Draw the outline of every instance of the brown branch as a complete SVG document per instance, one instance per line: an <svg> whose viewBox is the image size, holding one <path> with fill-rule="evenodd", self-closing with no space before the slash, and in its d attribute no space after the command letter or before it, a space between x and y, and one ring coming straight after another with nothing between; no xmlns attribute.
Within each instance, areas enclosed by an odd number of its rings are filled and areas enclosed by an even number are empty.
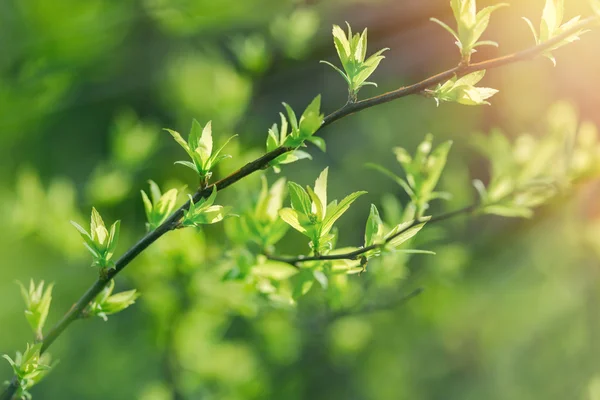
<svg viewBox="0 0 600 400"><path fill-rule="evenodd" d="M356 260L370 251L383 248L394 239L420 224L427 224L439 222L458 216L471 214L479 208L480 204L474 204L451 212L427 219L427 218L414 219L411 223L382 242L363 247L348 253L323 255L290 257L271 255L266 255L268 259L275 261L284 262L296 267L301 263L313 261L344 260Z"/></svg>
<svg viewBox="0 0 600 400"><path fill-rule="evenodd" d="M534 58L550 50L569 37L583 29L598 23L599 18L594 16L582 20L571 28L559 35L545 42L522 51L477 63L473 63L466 65L459 65L415 84L397 89L383 94L353 103L348 103L343 107L329 115L325 119L323 125L325 126L338 120L348 115L407 96L421 93L430 88L438 84L443 83L455 76L461 76L478 71L496 68L509 64Z"/></svg>
<svg viewBox="0 0 600 400"><path fill-rule="evenodd" d="M354 103L349 103L340 109L325 117L320 129L344 117L368 108L414 94L422 93L426 89L443 82L456 75L461 76L472 72L499 67L508 64L533 58L550 50L560 42L582 29L590 26L598 22L598 17L591 17L581 21L560 35L548 41L517 53L502 57L468 65L461 65L424 80L416 84ZM175 226L189 207L190 203L186 202L155 230L145 235L117 261L114 268L110 269L106 275L98 279L52 329L44 339L41 352L46 351L50 346L74 320L78 319L84 310L109 282L113 278L144 250ZM277 157L294 149L286 147L280 147L251 162L216 183L196 192L193 197L195 202L204 197L209 196L214 185L220 190L228 187L247 176L255 172L268 167L269 163ZM18 382L13 378L7 388L2 394L0 400L11 400L18 389Z"/></svg>

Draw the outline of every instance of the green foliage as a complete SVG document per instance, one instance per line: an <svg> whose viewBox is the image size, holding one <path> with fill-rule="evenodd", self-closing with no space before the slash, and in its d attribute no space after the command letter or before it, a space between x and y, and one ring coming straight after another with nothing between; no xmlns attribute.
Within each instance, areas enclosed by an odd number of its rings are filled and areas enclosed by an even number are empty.
<svg viewBox="0 0 600 400"><path fill-rule="evenodd" d="M271 56L267 48L267 44L265 38L260 35L256 34L254 35L237 37L232 41L231 48L236 55L241 65L249 71L256 74L263 73L268 67L271 61Z"/></svg>
<svg viewBox="0 0 600 400"><path fill-rule="evenodd" d="M393 252L398 251L400 247L414 237L424 226L431 217L420 217L418 223L414 220L403 222L395 226L385 234L385 226L375 205L371 205L370 213L366 224L365 233L365 247L374 246L378 247L365 253L366 258L377 256L385 252ZM431 252L416 250L403 249L402 252L413 253L421 253L434 254Z"/></svg>
<svg viewBox="0 0 600 400"><path fill-rule="evenodd" d="M165 221L173 211L175 209L178 193L178 189L171 189L162 195L159 187L154 181L150 180L149 182L152 201L142 189L141 193L147 219L147 228L150 232L155 229Z"/></svg>
<svg viewBox="0 0 600 400"><path fill-rule="evenodd" d="M540 138L527 134L521 135L511 144L504 134L498 129L492 130L488 136L478 135L474 137L474 146L491 161L491 176L487 187L479 180L473 181L479 193L482 212L509 217L532 217L534 208L546 202L560 191L569 187L574 180L587 176L598 170L598 162L594 160L600 148L594 127L591 130L589 124L584 124L579 128L573 108L569 104L557 103L549 113L548 120L549 132Z"/></svg>
<svg viewBox="0 0 600 400"><path fill-rule="evenodd" d="M12 232L21 236L35 235L47 245L70 258L76 258L80 256L80 242L77 236L62 234L68 229L59 229L65 225L64 221L80 218L80 212L77 207L77 192L74 184L66 179L58 178L52 179L46 189L42 183L38 173L27 167L19 169L16 174L16 186L14 195L7 203L11 211L6 217Z"/></svg>
<svg viewBox="0 0 600 400"><path fill-rule="evenodd" d="M107 229L102 218L95 208L92 208L91 216L90 229L89 234L83 227L71 220L71 224L77 229L84 240L84 244L93 256L93 261L92 266L97 266L103 269L110 267L115 264L111 259L115 251L118 242L120 227L120 222L119 220L112 224L110 231Z"/></svg>
<svg viewBox="0 0 600 400"><path fill-rule="evenodd" d="M202 198L196 204L190 194L189 199L190 205L189 209L185 211L184 216L181 222L181 226L186 227L198 227L207 224L213 224L221 221L225 218L234 215L229 213L231 207L224 207L220 205L213 205L217 195L217 189L214 185L211 195L207 198Z"/></svg>
<svg viewBox="0 0 600 400"><path fill-rule="evenodd" d="M299 120L297 118L295 113L288 104L283 103L287 113L287 118L280 112L281 124L280 129L275 123L269 130L266 145L267 152L270 152L282 146L295 148L295 150L282 155L274 159L269 165L274 167L275 172L280 172L279 165L288 164L303 159L311 158L309 154L296 148L303 146L305 141L313 143L323 151L325 151L325 143L323 139L312 135L321 127L323 121L324 115L320 113L320 106L321 98L319 94L306 108ZM288 135L288 126L291 130Z"/></svg>
<svg viewBox="0 0 600 400"><path fill-rule="evenodd" d="M40 340L43 336L42 330L45 324L52 300L52 294L53 284L48 285L44 292L44 281L42 281L36 286L33 280L31 280L27 290L20 282L19 283L21 294L26 305L25 316L33 331L36 338Z"/></svg>
<svg viewBox="0 0 600 400"><path fill-rule="evenodd" d="M244 242L248 240L256 243L263 249L269 249L279 241L289 229L289 225L279 218L278 212L282 208L284 200L286 196L286 178L279 178L269 189L266 177L261 176L261 190L257 200L254 202L253 207L241 215L240 218L231 219L233 222L228 236L237 238L241 236L241 241Z"/></svg>
<svg viewBox="0 0 600 400"><path fill-rule="evenodd" d="M479 41L482 35L488 27L491 13L499 8L507 6L509 4L503 3L487 7L477 12L476 5L476 0L451 0L450 2L457 25L457 32L441 21L435 18L431 18L431 21L436 22L454 36L457 45L460 50L463 62L468 64L472 55L477 47L485 45L490 45L498 47L498 43L491 41Z"/></svg>
<svg viewBox="0 0 600 400"><path fill-rule="evenodd" d="M432 145L433 137L430 133L419 145L416 150L415 155L411 156L406 149L397 146L394 150L397 160L400 164L405 172L405 178L402 178L385 168L375 164L368 164L368 166L377 170L391 178L403 188L409 196L412 202L416 207L416 218L422 217L428 208L431 201L439 198L447 199L450 194L443 192L436 192L435 189L446 164L448 154L452 145L451 141L444 142L434 149Z"/></svg>
<svg viewBox="0 0 600 400"><path fill-rule="evenodd" d="M366 85L378 86L373 82L367 81L381 62L385 57L380 54L389 49L385 48L378 51L365 60L367 49L367 31L366 27L362 33L353 35L350 25L347 23L348 29L348 35L337 25L333 25L333 32L334 43L336 50L344 71L332 64L326 61L320 61L335 69L344 78L348 85L349 95L350 101L355 101L359 90Z"/></svg>
<svg viewBox="0 0 600 400"><path fill-rule="evenodd" d="M550 40L566 31L570 29L579 22L581 16L576 16L567 22L563 23L564 13L564 0L546 0L542 15L539 34L537 32L532 23L528 18L524 18L531 30L538 45ZM551 52L555 50L575 41L579 40L581 35L588 31L581 29L550 48L544 55L551 60L555 66L557 62Z"/></svg>
<svg viewBox="0 0 600 400"><path fill-rule="evenodd" d="M288 57L294 59L300 59L309 51L311 41L317 32L319 27L319 15L315 10L305 7L294 9L288 16L280 15L271 22L269 29L273 38L280 46L284 54Z"/></svg>
<svg viewBox="0 0 600 400"><path fill-rule="evenodd" d="M135 289L113 294L112 294L115 285L114 280L111 280L89 305L84 312L84 316L97 316L107 321L109 315L115 314L127 308L136 302L134 301L139 297L139 293Z"/></svg>
<svg viewBox="0 0 600 400"><path fill-rule="evenodd" d="M367 221L365 231L365 239L364 246L367 247L379 242L380 242L383 237L384 229L384 225L377 208L374 204L371 204L370 212Z"/></svg>
<svg viewBox="0 0 600 400"><path fill-rule="evenodd" d="M332 242L335 236L330 232L334 224L349 208L352 203L360 196L367 193L363 191L351 193L339 203L335 200L327 204L327 186L328 168L325 168L315 182L314 189L307 186L306 190L294 182L289 182L288 186L291 202L291 208L282 208L279 212L280 217L293 228L311 239L310 245L314 252L318 254L332 249Z"/></svg>
<svg viewBox="0 0 600 400"><path fill-rule="evenodd" d="M224 148L236 135L231 137L219 148L213 151L212 124L210 120L203 128L194 118L187 143L178 132L168 129L166 129L173 137L178 144L184 149L193 162L185 161L177 161L176 164L181 164L195 171L198 175L202 183L207 183L212 175L212 171L217 164L222 160L232 157L221 153Z"/></svg>
<svg viewBox="0 0 600 400"><path fill-rule="evenodd" d="M48 374L55 364L50 365L50 357L47 353L40 355L42 343L32 345L28 344L24 353L16 352L16 356L14 360L6 354L2 355L10 364L17 380L18 385L18 389L16 393L17 398L30 400L32 397L28 390L39 382Z"/></svg>
<svg viewBox="0 0 600 400"><path fill-rule="evenodd" d="M512 327L519 355L528 348L521 338L536 331L504 323L502 309L496 310L486 327L477 316L482 304L472 291L496 289L480 285L490 271L478 273L473 283L456 288L453 281L438 285L439 271L462 271L469 258L469 245L439 242L456 239L445 226L420 233L425 224L461 214L462 210L432 218L428 216L431 201L450 197L437 189L452 142L434 147L429 134L411 155L402 147L393 150L405 174L401 177L383 167L374 167L394 179L411 197L404 209L391 194L381 199L382 213L371 204L362 247L337 247L338 234L335 223L364 191L327 203L327 167L310 188L279 178L269 187L265 173L258 193L258 171L311 157L303 149L309 141L325 152L325 141L315 135L324 122L318 95L298 118L289 105L268 133L266 151L286 151L266 166L254 161L256 150L247 151L242 143L230 152L249 164L233 173L237 194L223 199L243 209L240 217L227 220L224 241L219 229L175 229L216 223L230 216L230 208L216 205L217 187L207 197L191 196L180 219L141 240L128 251L120 268L140 254L144 261L132 263L129 278L144 293L145 317L152 319L149 341L161 374L139 363L139 355L146 358L149 345L141 340L123 354L107 334L100 347L89 346L90 360L80 360L101 373L117 365L129 374L111 374L109 389L83 381L64 391L64 380L85 379L68 371L56 387L64 398L92 386L92 397L105 398L115 386L120 388L117 396L147 400L174 397L242 399L311 397L302 386L317 387L311 380L281 384L270 378L287 375L297 366L310 368L312 363L348 365L345 358L365 360L358 368L362 381L357 398L395 398L436 397L437 387L423 393L418 367L430 370L434 362L397 335L398 325L388 322L399 318L370 318L371 311L390 310L404 301L405 288L418 280L435 294L419 302L402 318L405 337L422 337L422 326L428 327L427 342L447 355L463 353L465 337L486 344L475 361L489 361L490 354L505 354L506 343L494 343L498 326ZM282 2L260 0L260 4L185 0L176 5L167 0L146 0L141 5L151 18L143 21L143 32L155 19L163 30L157 50L166 65L147 66L148 77L167 70L165 85L152 91L161 100L161 117L171 119L196 114L230 128L252 130L256 122L243 118L252 97L253 80L269 68L275 41L286 57L301 58L318 28L319 13L304 3L287 16L273 15ZM560 107L554 110L549 133L541 137L521 136L511 144L499 131L477 141L493 165L488 187L477 181L481 204L464 210L510 216L531 216L534 208L577 179L598 176L600 144L594 125L573 123L573 116ZM110 159L102 160L90 177L73 177L75 183L53 180L46 191L35 173L18 173L18 192L4 212L12 218L9 236L33 235L63 251L68 238L59 231L60 223L77 216L75 188L83 181L89 203L114 205L126 198L157 147L157 131L130 112L119 117L111 135ZM491 6L477 12L475 0L451 0L457 31L436 20L455 37L462 57L457 76L424 92L439 101L482 106L498 90L476 87L486 71L462 75L479 45L498 45L482 39L492 12L505 4ZM333 26L333 37L342 68L330 64L348 82L349 104L355 101L383 58L384 49L367 58L367 31L357 34ZM64 118L43 119L78 75L77 71L59 82L51 75L39 95L18 84L15 91L0 89L0 104L29 111L28 120L52 127ZM221 160L224 146L214 152L211 121L203 128L195 119L186 142L178 132L168 131L191 159L178 162L194 170L200 178L200 193L204 193ZM138 289L114 294L115 281L111 280L97 296L87 296L61 322L94 315L105 319L133 304L139 296ZM103 273L111 266L120 228L119 220L108 229L94 207L90 232L73 222ZM27 390L50 369L39 343L9 361L19 382L18 396L29 397ZM63 24L42 0L36 0L40 20L51 21L50 50L33 58L45 59L67 50L71 57L86 58L79 37L56 30ZM141 191L149 232L164 224L175 210L178 194L176 188L163 193L152 180L149 191ZM52 288L32 282L28 289L21 285L28 320L39 342L51 302ZM546 3L538 45L563 33L574 21L562 25L562 2ZM20 64L29 65L28 54L12 53L10 40L5 65L8 79L17 71L19 83L35 82L35 75L48 76L45 68L32 68L33 73L19 74ZM405 280L412 271L426 270L421 264L409 266L410 253L433 253L414 249L432 241L441 254L427 273ZM298 249L297 241L281 241L290 226L309 238L313 255L276 256L276 244L289 253ZM24 5L15 16L0 14L0 28L17 20L23 37L39 37L23 17L30 8ZM103 71L103 63L119 57L107 52L105 61L92 58L86 66L104 80L120 69L120 62ZM476 242L478 254L506 252L520 254L519 240L494 247ZM374 146L397 121L389 115L372 125ZM468 174L467 166L442 184L454 192L468 192L457 182ZM489 398L487 386L460 395L451 373L453 397ZM113 21L128 25L133 18L97 18L92 11L74 20ZM339 385L333 380L328 397L348 397L346 379ZM554 276L546 297L560 296L563 276ZM364 108L352 103L332 115L334 120ZM549 312L533 314L537 325L547 328ZM20 147L47 142L26 133ZM201 43L202 52L177 55L183 48ZM171 47L168 34L186 35L184 42ZM246 13L253 19L239 31L229 22L246 19ZM284 312L305 296L294 318ZM362 103L368 106L389 100L394 94ZM140 394L131 382L132 375L145 386ZM357 142L364 146L347 151L369 152L371 143ZM137 59L147 51L147 44L131 54ZM262 111L261 92L251 110ZM136 232L135 225L121 235L129 240ZM476 332L466 321L476 320L483 333ZM508 356L495 365L515 366ZM508 397L527 392L507 388ZM63 45L60 37L66 37L77 46ZM502 385L511 384L501 367ZM289 190L291 208L282 208ZM219 53L225 42L233 54ZM457 129L443 117L444 129ZM572 295L558 307L564 313ZM164 165L151 163L164 176ZM516 321L531 329L530 319ZM579 273L572 286L581 289ZM73 65L69 57L57 65ZM352 153L343 162L357 162ZM91 371L89 381L95 383L97 375ZM4 124L16 131L9 117ZM264 20L264 26L253 26L256 20ZM53 257L40 257L48 265ZM436 371L434 379L446 383ZM591 2L599 14L598 0ZM34 150L26 158L38 157Z"/></svg>
<svg viewBox="0 0 600 400"><path fill-rule="evenodd" d="M485 75L485 70L481 70L461 77L454 77L443 84L439 84L436 88L428 92L435 99L437 104L441 102L455 102L460 104L473 106L478 105L490 105L486 100L499 92L496 89L474 86L481 81Z"/></svg>

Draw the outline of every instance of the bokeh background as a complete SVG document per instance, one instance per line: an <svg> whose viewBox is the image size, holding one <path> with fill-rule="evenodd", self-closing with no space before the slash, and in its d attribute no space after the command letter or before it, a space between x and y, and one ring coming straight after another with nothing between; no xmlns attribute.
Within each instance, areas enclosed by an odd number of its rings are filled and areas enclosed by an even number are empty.
<svg viewBox="0 0 600 400"><path fill-rule="evenodd" d="M420 243L438 255L394 258L372 266L365 274L353 276L346 297L361 305L382 301L390 307L346 315L332 311L335 297L316 287L292 309L261 301L241 283L221 281L231 262L223 257L230 245L221 225L207 228L203 233L184 230L163 238L119 277L118 288L138 288L143 295L134 306L104 322L100 319L76 322L50 350L62 362L32 393L36 399L354 399L358 400L417 399L600 399L600 249L597 194L594 182L586 182L526 220L485 217L453 220L425 230ZM31 340L16 280L42 279L56 283L50 322L56 321L96 278L89 258L69 220L85 221L93 204L109 220L122 219L121 252L144 233L144 215L139 193L151 178L166 187L195 186L191 172L173 165L183 154L162 127L187 133L192 118L212 121L217 142L239 133L230 148L234 158L221 164L220 177L263 152L267 129L277 120L283 100L299 111L320 92L326 114L346 102L345 84L336 72L317 61L336 61L330 31L332 23L350 22L356 30L369 27L369 49L392 48L373 77L380 87L362 89L362 97L417 81L456 64L458 55L451 36L427 19L434 17L451 22L448 0L319 1L259 0L55 0L0 1L0 353L13 354ZM337 198L355 190L369 190L340 222L340 244L353 246L361 241L369 203L381 204L393 196L406 201L401 189L363 165L374 160L400 172L390 148L400 145L412 150L427 132L455 142L441 186L455 195L451 201L434 205L433 214L469 205L475 198L470 180L488 177L488 165L470 146L470 135L500 126L509 137L526 132L543 136L558 119L574 130L582 119L600 123L600 31L596 30L557 53L558 67L542 58L488 72L484 85L500 89L491 107L437 106L433 100L420 97L406 98L347 117L322 131L329 150L324 154L311 147L314 160L289 165L283 173L295 182L311 183L324 166L330 165L329 195ZM544 0L511 0L511 7L495 12L487 37L500 43L500 48L482 48L474 57L478 60L532 46L533 39L521 15L538 22ZM258 175L220 194L221 204L239 204L259 188ZM297 255L306 251L306 240L291 232L280 247L281 252ZM584 0L568 0L567 16L591 14ZM425 291L408 302L401 299L419 287ZM9 363L2 363L0 377L10 377Z"/></svg>

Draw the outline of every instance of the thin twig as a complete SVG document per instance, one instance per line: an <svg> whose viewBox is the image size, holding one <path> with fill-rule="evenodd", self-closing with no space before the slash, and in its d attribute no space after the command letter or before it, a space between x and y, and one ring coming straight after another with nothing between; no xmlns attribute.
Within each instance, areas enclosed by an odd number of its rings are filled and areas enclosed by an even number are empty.
<svg viewBox="0 0 600 400"><path fill-rule="evenodd" d="M345 317L372 313L381 311L385 311L405 303L418 296L424 292L424 288L418 288L405 295L386 302L369 304L361 308L355 308L340 310L330 315L328 319L333 320Z"/></svg>
<svg viewBox="0 0 600 400"><path fill-rule="evenodd" d="M420 93L429 88L445 81L455 76L459 76L477 71L499 67L508 64L533 58L551 49L557 44L582 29L591 26L598 21L598 17L591 17L581 21L570 29L550 40L523 51L502 57L468 65L461 65L446 71L413 85L357 102L348 104L324 118L322 128L340 119L362 110L400 98ZM184 211L189 209L190 203L186 202L155 230L145 235L116 262L115 267L109 270L106 276L99 278L51 330L42 342L41 353L45 352L48 348L84 310L112 279L143 251L163 235L174 228L183 215ZM286 147L280 147L243 166L243 167L228 176L202 190L197 191L193 197L195 202L204 197L208 197L214 185L220 190L228 187L247 176L255 172L268 167L269 163L277 157L294 149ZM0 398L0 400L11 400L18 389L18 382L14 378Z"/></svg>
<svg viewBox="0 0 600 400"><path fill-rule="evenodd" d="M383 242L370 245L347 253L322 255L286 257L267 254L268 259L275 261L284 262L296 267L301 263L313 261L342 260L356 260L368 252L374 250L383 248L394 239L420 224L427 224L444 221L457 216L470 214L478 210L479 204L477 203L451 212L427 219L428 218L419 218L414 220L408 225L391 236L387 238Z"/></svg>
<svg viewBox="0 0 600 400"><path fill-rule="evenodd" d="M497 68L509 64L534 58L539 55L548 51L567 38L581 30L598 22L599 18L594 16L586 18L561 34L545 42L522 51L477 63L466 64L462 64L412 85L404 87L373 97L352 103L348 103L343 107L329 115L325 119L323 124L324 126L334 122L346 116L371 107L389 102L409 95L418 94L438 84L443 83L455 76L463 76L474 72Z"/></svg>

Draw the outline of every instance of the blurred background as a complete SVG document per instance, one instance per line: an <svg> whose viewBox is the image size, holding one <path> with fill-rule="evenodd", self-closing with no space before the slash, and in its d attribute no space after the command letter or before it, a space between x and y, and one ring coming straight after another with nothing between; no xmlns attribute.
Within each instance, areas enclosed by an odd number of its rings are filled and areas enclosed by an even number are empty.
<svg viewBox="0 0 600 400"><path fill-rule="evenodd" d="M220 224L200 232L181 230L164 237L118 277L118 288L138 288L143 295L134 306L104 322L98 319L74 323L50 350L62 362L32 393L35 399L357 399L600 399L600 234L595 182L587 182L526 220L485 217L452 220L425 230L418 245L437 252L436 256L393 257L373 264L365 274L351 276L343 294L315 287L292 308L268 303L241 282L221 280L233 261L225 256L232 246ZM122 220L119 254L144 233L145 218L139 192L151 178L164 187L195 187L193 173L172 164L184 154L162 127L187 133L193 117L203 124L212 119L215 140L221 143L234 132L240 136L228 147L234 158L219 165L221 177L264 152L267 129L278 120L282 100L300 112L316 94L322 93L325 114L343 105L347 95L344 80L318 60L336 61L330 25L350 22L356 31L368 26L370 53L387 46L391 49L372 79L380 85L361 90L363 98L423 79L457 64L459 54L450 36L428 18L435 17L453 24L448 0L319 1L261 0L86 0L11 0L0 2L0 286L0 353L13 354L31 340L16 281L41 280L56 282L49 324L56 322L96 278L84 246L68 220L85 221L93 204L108 221ZM398 145L413 150L426 134L455 142L440 186L454 195L451 201L435 204L433 214L460 208L475 201L471 180L489 176L488 165L471 147L470 135L499 127L510 137L526 132L543 137L557 122L574 131L584 119L600 124L599 29L557 52L558 67L543 58L488 72L483 85L500 89L489 107L466 107L414 96L361 112L325 128L328 153L309 148L314 159L286 166L282 174L301 184L310 184L325 166L330 166L329 193L335 199L357 190L368 191L340 221L340 245L360 244L369 206L407 198L390 180L363 166L373 160L401 173L390 149ZM486 38L500 42L500 48L482 48L473 58L481 60L534 45L523 15L538 23L544 0L514 0L493 15ZM236 205L256 194L261 184L257 174L219 195L219 203ZM306 239L290 232L277 250L291 255L307 252ZM591 14L585 0L568 0L566 17ZM334 312L338 304L388 304L351 313ZM0 377L10 377L9 363L1 363ZM403 298L420 287L424 292L408 301ZM497 2L479 0L480 7Z"/></svg>

